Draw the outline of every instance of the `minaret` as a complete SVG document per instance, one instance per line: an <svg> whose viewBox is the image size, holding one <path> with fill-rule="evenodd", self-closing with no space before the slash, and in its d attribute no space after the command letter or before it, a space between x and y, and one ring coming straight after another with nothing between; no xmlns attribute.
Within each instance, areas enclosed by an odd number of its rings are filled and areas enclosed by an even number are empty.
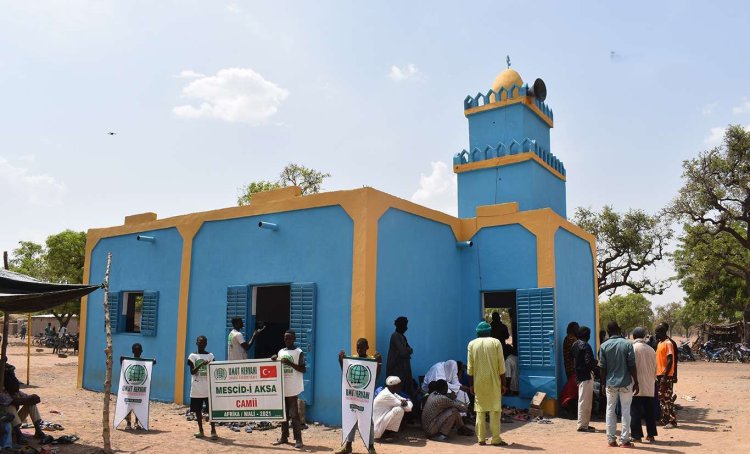
<svg viewBox="0 0 750 454"><path fill-rule="evenodd" d="M466 97L464 101L464 113L469 123L469 149L454 155L454 172L458 174L458 213L461 218L475 217L478 206L517 202L520 210L550 208L562 217L566 217L565 183L566 179L563 163L550 153L550 130L553 126L553 113L544 102L546 98L546 87L542 79L536 79L532 87L525 84L518 72L511 68L508 58L508 68L499 74L488 92Z"/></svg>

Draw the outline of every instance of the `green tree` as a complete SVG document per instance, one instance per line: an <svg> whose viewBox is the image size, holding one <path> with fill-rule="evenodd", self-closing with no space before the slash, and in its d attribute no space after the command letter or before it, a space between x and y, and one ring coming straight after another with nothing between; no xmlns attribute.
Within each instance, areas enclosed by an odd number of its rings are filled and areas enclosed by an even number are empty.
<svg viewBox="0 0 750 454"><path fill-rule="evenodd" d="M272 181L262 180L250 183L240 188L237 203L241 206L251 204L252 197L255 193L267 191L283 187L292 186L299 186L303 195L318 193L321 191L324 179L330 177L330 174L296 164L291 163L286 166L282 170L277 181Z"/></svg>
<svg viewBox="0 0 750 454"><path fill-rule="evenodd" d="M656 322L660 323L663 322L667 323L669 326L669 333L671 337L672 330L674 330L678 315L683 306L680 302L672 302L665 305L657 306L655 313Z"/></svg>
<svg viewBox="0 0 750 454"><path fill-rule="evenodd" d="M678 276L689 298L697 302L709 301L719 306L723 315L733 320L739 314L745 323L750 323L750 132L739 125L732 125L726 130L723 143L715 148L700 153L698 157L683 162L683 186L667 211L684 223L685 234L681 237L675 256L675 263L678 270Z"/></svg>
<svg viewBox="0 0 750 454"><path fill-rule="evenodd" d="M42 280L51 282L73 284L82 283L84 263L86 236L85 232L77 232L66 230L57 234L49 236L43 246L36 243L23 241L19 243L19 248L15 249L9 262L11 270ZM80 313L80 299L75 299L67 302L50 310L49 313L53 314L62 326L66 326L72 317Z"/></svg>
<svg viewBox="0 0 750 454"><path fill-rule="evenodd" d="M654 315L652 310L650 301L641 294L617 295L613 296L608 300L600 303L600 325L604 330L610 321L616 321L624 333L628 333L638 326L642 326L648 329L652 328Z"/></svg>
<svg viewBox="0 0 750 454"><path fill-rule="evenodd" d="M642 210L632 209L622 214L617 212L611 206L604 206L600 212L581 207L577 208L572 222L596 236L598 289L600 295L605 292L612 296L620 288L628 288L632 293L661 294L669 285L668 281L651 278L647 274L664 256L664 250L673 233L668 222L663 217L649 215Z"/></svg>

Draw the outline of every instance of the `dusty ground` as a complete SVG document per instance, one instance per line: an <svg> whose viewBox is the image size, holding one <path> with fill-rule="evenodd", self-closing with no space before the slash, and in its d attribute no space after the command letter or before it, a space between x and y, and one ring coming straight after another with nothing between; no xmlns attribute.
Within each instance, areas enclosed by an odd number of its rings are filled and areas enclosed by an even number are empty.
<svg viewBox="0 0 750 454"><path fill-rule="evenodd" d="M679 382L676 387L678 402L684 408L678 413L679 427L670 431L661 429L655 445L637 445L638 450L660 453L699 452L743 452L750 447L750 421L750 364L701 363L681 363ZM76 389L77 357L59 358L48 349L36 353L32 347L31 388L27 392L38 393L42 398L41 412L43 419L62 424L66 430L51 435L74 434L81 438L75 445L59 446L59 453L95 453L102 446L101 425L102 394ZM211 453L246 451L295 452L291 446L275 447L270 445L278 436L278 430L235 433L224 427L219 427L219 441L195 440L192 435L196 430L195 422L187 422L184 417L185 407L172 404L154 403L151 407L151 430L147 432L133 432L115 431L112 438L113 446L121 452L180 452ZM507 450L521 451L582 452L597 452L607 448L603 422L592 423L599 431L593 434L576 433L574 421L557 418L549 425L517 422L503 425L503 436L511 445ZM473 438L457 437L449 443L426 441L418 429L409 429L401 441L395 444L377 444L378 453L466 453L496 451L503 448L477 446ZM329 452L340 445L340 429L312 425L303 434L307 452ZM19 379L26 380L26 346L12 345L9 349L10 362L16 366ZM364 452L362 443L355 443L355 452ZM684 400L685 395L694 396L698 399L693 402ZM115 415L113 401L111 415Z"/></svg>

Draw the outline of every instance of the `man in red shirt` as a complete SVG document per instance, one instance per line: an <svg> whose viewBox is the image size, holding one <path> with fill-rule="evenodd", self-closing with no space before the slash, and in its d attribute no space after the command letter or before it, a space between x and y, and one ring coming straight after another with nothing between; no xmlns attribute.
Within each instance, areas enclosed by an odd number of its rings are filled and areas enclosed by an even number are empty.
<svg viewBox="0 0 750 454"><path fill-rule="evenodd" d="M675 372L676 354L672 342L668 339L666 329L660 324L656 329L656 337L659 342L656 352L656 363L657 361L656 375L658 386L658 393L662 416L660 423L663 423L666 429L673 428L677 426L676 416L672 399Z"/></svg>

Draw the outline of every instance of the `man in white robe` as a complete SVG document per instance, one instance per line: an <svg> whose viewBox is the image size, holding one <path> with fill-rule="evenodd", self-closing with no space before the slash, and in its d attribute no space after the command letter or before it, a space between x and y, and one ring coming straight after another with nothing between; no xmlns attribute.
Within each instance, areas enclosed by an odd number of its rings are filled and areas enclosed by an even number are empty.
<svg viewBox="0 0 750 454"><path fill-rule="evenodd" d="M442 379L448 383L449 390L455 397L456 401L469 405L469 397L467 393L469 388L461 384L459 380L460 367L456 361L452 360L443 362L438 362L431 367L425 376L422 385L422 390L429 393L429 384Z"/></svg>
<svg viewBox="0 0 750 454"><path fill-rule="evenodd" d="M389 438L396 434L398 431L405 413L412 411L413 405L411 401L398 395L398 392L401 388L401 380L395 376L391 376L386 379L386 386L375 398L373 402L374 439Z"/></svg>

